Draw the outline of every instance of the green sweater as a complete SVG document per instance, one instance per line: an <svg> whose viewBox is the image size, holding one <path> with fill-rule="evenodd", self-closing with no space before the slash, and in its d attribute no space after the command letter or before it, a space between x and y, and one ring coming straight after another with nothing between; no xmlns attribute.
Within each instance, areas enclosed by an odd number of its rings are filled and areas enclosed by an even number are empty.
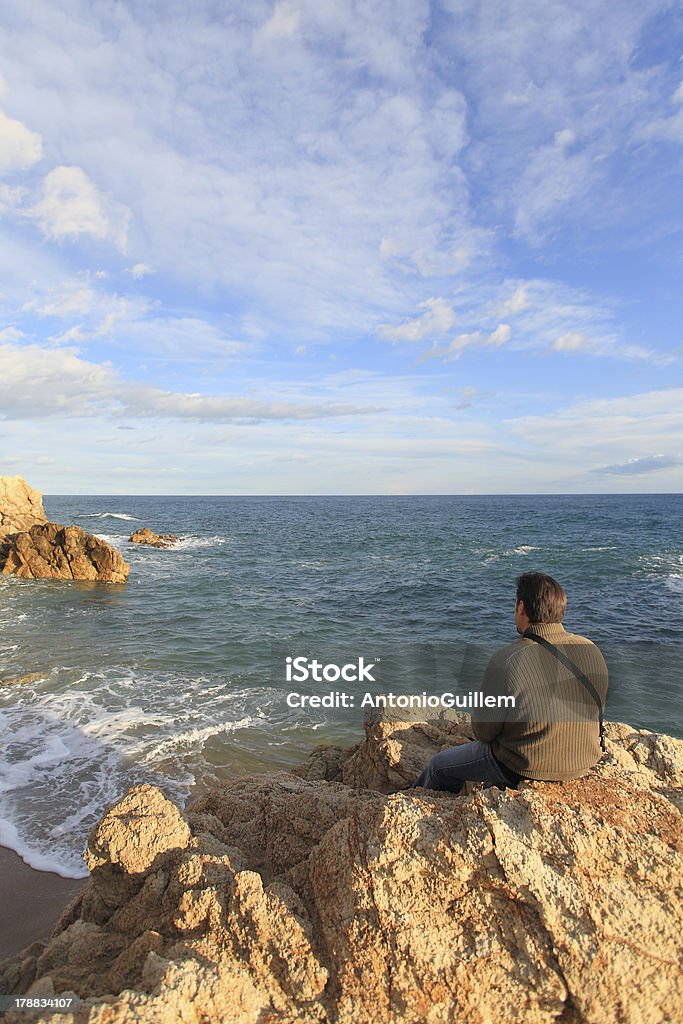
<svg viewBox="0 0 683 1024"><path fill-rule="evenodd" d="M515 708L478 709L472 713L473 733L478 740L491 744L494 755L504 766L521 775L535 780L558 781L581 777L602 757L599 736L598 706L585 688L551 653L532 640L519 638L494 654L487 667L482 685L483 694L495 696L509 695L515 698ZM566 632L561 623L530 624L529 631L541 636L559 648L592 682L604 704L608 686L607 666L598 648L586 638Z"/></svg>

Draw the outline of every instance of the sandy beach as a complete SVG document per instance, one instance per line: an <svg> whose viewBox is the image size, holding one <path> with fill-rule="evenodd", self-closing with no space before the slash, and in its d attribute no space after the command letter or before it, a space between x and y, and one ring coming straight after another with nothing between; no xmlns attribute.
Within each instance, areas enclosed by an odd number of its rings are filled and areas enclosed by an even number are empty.
<svg viewBox="0 0 683 1024"><path fill-rule="evenodd" d="M37 939L48 938L61 912L84 885L85 879L66 879L53 873L37 871L25 864L17 854L6 848L0 846L0 876L2 880L0 891L0 959L12 956Z"/></svg>

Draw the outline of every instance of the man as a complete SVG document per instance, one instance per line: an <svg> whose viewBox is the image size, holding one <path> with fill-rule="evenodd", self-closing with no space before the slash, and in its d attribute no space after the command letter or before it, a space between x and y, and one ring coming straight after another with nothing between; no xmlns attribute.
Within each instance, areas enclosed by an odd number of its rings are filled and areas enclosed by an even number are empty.
<svg viewBox="0 0 683 1024"><path fill-rule="evenodd" d="M488 663L481 689L485 696L514 696L515 707L478 709L471 714L474 741L442 751L434 757L413 785L459 793L467 781L481 781L503 788L517 785L521 779L560 781L582 777L599 761L602 754L602 716L608 685L607 666L599 650L589 639L567 632L562 625L566 604L566 593L556 580L542 573L525 573L516 579L515 623L521 638L496 652Z"/></svg>

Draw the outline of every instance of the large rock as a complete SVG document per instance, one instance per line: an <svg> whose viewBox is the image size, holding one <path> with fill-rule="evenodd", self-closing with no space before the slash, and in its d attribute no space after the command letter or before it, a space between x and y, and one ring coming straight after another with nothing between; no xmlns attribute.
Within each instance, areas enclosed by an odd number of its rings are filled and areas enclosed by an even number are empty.
<svg viewBox="0 0 683 1024"><path fill-rule="evenodd" d="M47 522L42 502L42 493L30 487L21 476L0 476L0 538L8 534L29 530L33 525Z"/></svg>
<svg viewBox="0 0 683 1024"><path fill-rule="evenodd" d="M517 790L479 789L467 796L413 791L387 796L365 785L403 776L399 746L413 764L467 733L465 721L452 724L373 726L354 751L318 750L301 772L239 778L196 801L184 815L154 787L137 787L111 808L91 834L86 855L92 874L82 896L66 911L47 945L36 944L2 967L0 989L38 997L71 991L85 999L78 1009L58 1017L63 1024L122 1024L212 1020L247 1024L385 1024L659 1024L683 1020L682 816L683 742L619 725L608 725L608 752L603 762L581 781L524 784ZM321 780L322 771L347 776L353 785ZM10 1012L7 1024L26 1019Z"/></svg>
<svg viewBox="0 0 683 1024"><path fill-rule="evenodd" d="M174 546L178 542L178 537L174 535L161 535L156 533L147 527L144 527L132 533L129 537L129 542L139 544L152 546L158 548L169 548Z"/></svg>
<svg viewBox="0 0 683 1024"><path fill-rule="evenodd" d="M16 575L25 579L52 578L71 580L88 580L121 583L126 581L130 568L117 550L99 538L74 525L65 527L55 523L49 522L33 526L27 531L5 536L0 542L0 575Z"/></svg>

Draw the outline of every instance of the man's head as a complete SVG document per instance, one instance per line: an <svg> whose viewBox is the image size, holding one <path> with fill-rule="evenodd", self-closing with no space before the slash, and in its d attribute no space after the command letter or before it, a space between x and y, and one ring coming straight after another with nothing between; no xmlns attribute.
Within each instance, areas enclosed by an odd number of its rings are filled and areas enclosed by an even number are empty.
<svg viewBox="0 0 683 1024"><path fill-rule="evenodd" d="M541 573L525 573L516 578L516 600L515 617L518 630L522 633L529 624L540 623L562 623L566 607L566 593L560 584L551 576Z"/></svg>

